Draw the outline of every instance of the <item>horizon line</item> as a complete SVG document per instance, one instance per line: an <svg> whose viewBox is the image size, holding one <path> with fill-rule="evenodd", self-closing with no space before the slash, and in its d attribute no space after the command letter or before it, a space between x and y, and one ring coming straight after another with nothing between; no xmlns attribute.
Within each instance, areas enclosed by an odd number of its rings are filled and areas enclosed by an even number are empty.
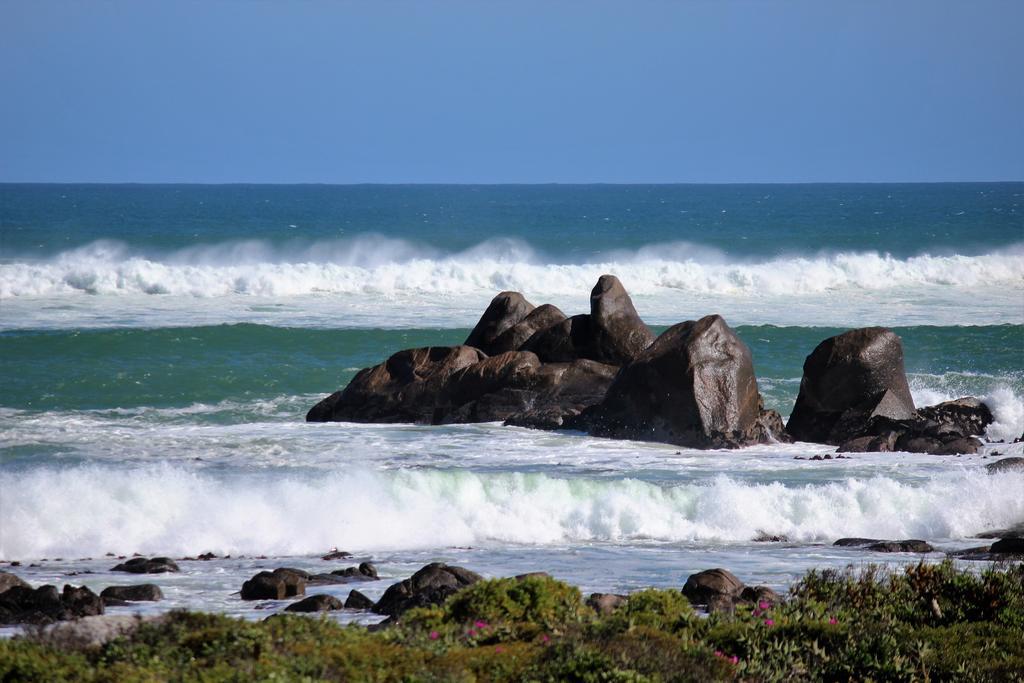
<svg viewBox="0 0 1024 683"><path fill-rule="evenodd" d="M622 182L594 181L550 182L449 182L445 181L409 182L319 182L235 181L212 182L194 181L18 181L0 180L0 185L21 185L44 186L73 185L117 186L260 186L355 187L466 186L487 187L520 186L524 187L555 186L577 187L584 186L611 186L618 187L641 186L770 186L823 185L914 185L1019 184L1024 183L1024 179L1001 179L997 180L882 180L860 181L696 181Z"/></svg>

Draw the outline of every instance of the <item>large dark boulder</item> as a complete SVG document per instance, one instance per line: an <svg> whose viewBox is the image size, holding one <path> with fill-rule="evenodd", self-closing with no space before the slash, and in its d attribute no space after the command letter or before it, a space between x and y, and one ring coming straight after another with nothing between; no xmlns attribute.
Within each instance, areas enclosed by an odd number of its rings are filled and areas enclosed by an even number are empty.
<svg viewBox="0 0 1024 683"><path fill-rule="evenodd" d="M156 557L152 558L136 557L117 565L110 570L115 571L139 574L170 573L179 572L180 570L177 564L169 558L165 557Z"/></svg>
<svg viewBox="0 0 1024 683"><path fill-rule="evenodd" d="M714 598L720 596L733 600L739 598L745 586L736 576L727 570L719 568L699 572L688 577L681 592L694 604L707 605Z"/></svg>
<svg viewBox="0 0 1024 683"><path fill-rule="evenodd" d="M292 612L307 613L339 610L343 608L343 603L337 598L333 596L324 594L316 594L307 597L286 607L285 611Z"/></svg>
<svg viewBox="0 0 1024 683"><path fill-rule="evenodd" d="M806 358L798 397L786 427L788 433L797 440L838 445L856 436L863 435L866 423L873 417L881 416L894 420L910 419L916 413L904 370L903 351L900 338L890 330L878 326L852 330L825 340Z"/></svg>
<svg viewBox="0 0 1024 683"><path fill-rule="evenodd" d="M286 568L279 568L272 571L262 571L243 583L240 595L242 600L278 600L305 594L306 585L309 575L303 571Z"/></svg>
<svg viewBox="0 0 1024 683"><path fill-rule="evenodd" d="M954 435L959 437L978 436L984 434L985 430L993 421L994 417L988 406L980 400L974 397L961 398L917 409L918 417L937 424L936 436Z"/></svg>
<svg viewBox="0 0 1024 683"><path fill-rule="evenodd" d="M410 577L389 587L373 608L374 612L394 617L414 608L442 604L448 597L462 589L479 581L482 577L474 572L460 567L450 566L443 563L433 563L425 566Z"/></svg>
<svg viewBox="0 0 1024 683"><path fill-rule="evenodd" d="M159 586L152 584L134 584L136 585L118 586L111 586L106 588L100 593L100 597L107 603L110 601L126 601L130 602L141 601L158 601L162 600L164 596Z"/></svg>
<svg viewBox="0 0 1024 683"><path fill-rule="evenodd" d="M614 365L629 363L640 355L654 340L654 335L638 315L628 294L618 279L612 275L602 275L592 291L590 301L590 315L578 315L558 322L537 332L526 341L521 348L535 353L544 362L570 362L577 359L588 359Z"/></svg>
<svg viewBox="0 0 1024 683"><path fill-rule="evenodd" d="M55 586L47 585L34 589L20 585L16 585L0 594L0 624L22 624L45 625L55 622L87 616L103 614L104 606L101 598L86 587L74 587L66 584L60 593Z"/></svg>
<svg viewBox="0 0 1024 683"><path fill-rule="evenodd" d="M504 348L500 350L496 349L494 343L500 336L511 328L524 320L536 308L518 292L504 291L493 298L488 307L464 343L467 346L478 348L490 355L504 351L514 350L519 347Z"/></svg>
<svg viewBox="0 0 1024 683"><path fill-rule="evenodd" d="M519 322L505 330L484 350L493 355L510 351L521 350L525 343L536 333L549 328L568 319L566 315L558 308L550 304L543 304L532 311Z"/></svg>
<svg viewBox="0 0 1024 683"><path fill-rule="evenodd" d="M344 604L344 609L363 610L369 610L373 608L374 602L364 594L357 590L352 589L350 592Z"/></svg>
<svg viewBox="0 0 1024 683"><path fill-rule="evenodd" d="M312 422L339 421L387 423L392 422L409 422L430 423L433 419L436 396L449 376L486 358L486 354L473 347L463 345L452 347L429 347L405 350L395 353L380 365L361 370L342 391L336 392L316 405L307 413L306 420Z"/></svg>
<svg viewBox="0 0 1024 683"><path fill-rule="evenodd" d="M749 349L719 315L713 315L675 325L658 337L653 344L619 372L602 402L580 416L579 425L594 435L665 442L695 448L731 448L770 441L782 435L770 432L781 427L781 420L763 409Z"/></svg>

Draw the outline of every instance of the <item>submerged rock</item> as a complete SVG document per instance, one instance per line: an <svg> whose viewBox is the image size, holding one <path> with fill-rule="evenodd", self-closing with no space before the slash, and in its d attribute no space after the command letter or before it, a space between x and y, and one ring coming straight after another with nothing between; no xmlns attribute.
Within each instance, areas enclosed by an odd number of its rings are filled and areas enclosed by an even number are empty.
<svg viewBox="0 0 1024 683"><path fill-rule="evenodd" d="M129 602L138 601L160 601L164 597L160 588L154 584L135 584L137 585L117 586L111 586L106 588L100 593L100 597L104 600L105 604L109 604L112 600Z"/></svg>
<svg viewBox="0 0 1024 683"><path fill-rule="evenodd" d="M934 548L925 541L915 539L897 540L886 540L870 538L860 538L852 537L839 539L832 545L840 547L855 547L876 552L903 552L924 553L933 552Z"/></svg>
<svg viewBox="0 0 1024 683"><path fill-rule="evenodd" d="M781 418L763 409L749 349L719 315L674 325L657 338L653 344L619 372L601 403L581 415L577 424L594 435L664 442L695 448L732 448L785 438L781 430Z"/></svg>
<svg viewBox="0 0 1024 683"><path fill-rule="evenodd" d="M1024 471L1024 457L1007 457L987 464L985 467L988 473L993 474L1012 471Z"/></svg>
<svg viewBox="0 0 1024 683"><path fill-rule="evenodd" d="M378 579L378 573L376 567L372 563L364 562L356 567L350 567L345 569L332 571L330 574L339 578L346 579L370 581Z"/></svg>
<svg viewBox="0 0 1024 683"><path fill-rule="evenodd" d="M305 613L329 611L339 610L343 608L343 604L336 597L324 594L316 594L307 597L286 607L284 611Z"/></svg>
<svg viewBox="0 0 1024 683"><path fill-rule="evenodd" d="M150 559L141 557L136 557L117 565L110 570L115 571L140 574L169 573L180 572L178 565L168 557L155 557Z"/></svg>
<svg viewBox="0 0 1024 683"><path fill-rule="evenodd" d="M930 544L922 540L912 539L907 540L893 541L883 541L866 546L866 550L878 552L929 553L935 550Z"/></svg>

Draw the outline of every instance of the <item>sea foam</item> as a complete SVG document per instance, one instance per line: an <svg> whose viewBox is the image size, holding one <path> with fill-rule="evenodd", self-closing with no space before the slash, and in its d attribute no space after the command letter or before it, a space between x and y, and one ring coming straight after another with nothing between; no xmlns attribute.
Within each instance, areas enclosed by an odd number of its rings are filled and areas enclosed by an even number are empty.
<svg viewBox="0 0 1024 683"><path fill-rule="evenodd" d="M631 479L560 478L540 473L480 473L446 470L377 471L358 469L306 476L250 473L228 476L169 465L141 468L80 466L0 473L0 490L4 490L0 559L94 556L104 552L184 555L205 552L286 555L318 553L333 546L362 551L498 544L544 545L595 542L748 542L760 532L786 535L795 542L827 542L842 536L943 539L966 538L982 530L1009 526L1024 519L1024 472L987 475L982 469L953 469L913 485L881 475L793 487L777 482L743 483L721 473L700 484L663 485Z"/></svg>
<svg viewBox="0 0 1024 683"><path fill-rule="evenodd" d="M444 253L431 247L380 236L364 236L353 240L320 242L309 245L277 246L257 240L193 247L161 255L140 255L123 243L103 241L62 253L45 261L14 260L0 265L0 297L40 296L82 293L101 295L132 293L201 297L236 295L289 296L308 294L461 294L516 289L537 297L578 294L589 289L600 273L616 273L635 295L653 295L670 291L727 295L798 295L840 291L895 291L909 287L1008 287L1024 291L1024 249L1019 245L998 252L979 255L925 255L903 258L872 252L785 256L755 261L732 261L713 249L687 243L649 245L631 252L596 253L575 263L545 257L520 240L492 240L458 253Z"/></svg>

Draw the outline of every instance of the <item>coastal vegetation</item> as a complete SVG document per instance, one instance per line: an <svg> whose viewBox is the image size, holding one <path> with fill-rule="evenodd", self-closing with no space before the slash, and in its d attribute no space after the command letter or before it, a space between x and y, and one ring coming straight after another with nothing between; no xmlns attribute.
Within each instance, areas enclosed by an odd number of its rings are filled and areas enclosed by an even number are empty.
<svg viewBox="0 0 1024 683"><path fill-rule="evenodd" d="M949 561L938 564L921 563L896 570L870 566L861 569L811 571L795 583L784 601L737 602L733 609L703 614L678 590L640 590L613 605L593 608L577 588L543 575L480 581L453 594L442 604L409 610L383 627L344 626L325 617L274 615L258 623L203 613L173 612L98 646L80 647L37 631L0 643L0 681L162 681L166 680L245 681L678 681L909 680L1003 681L1024 680L1024 564L993 565L980 571L962 570Z"/></svg>

